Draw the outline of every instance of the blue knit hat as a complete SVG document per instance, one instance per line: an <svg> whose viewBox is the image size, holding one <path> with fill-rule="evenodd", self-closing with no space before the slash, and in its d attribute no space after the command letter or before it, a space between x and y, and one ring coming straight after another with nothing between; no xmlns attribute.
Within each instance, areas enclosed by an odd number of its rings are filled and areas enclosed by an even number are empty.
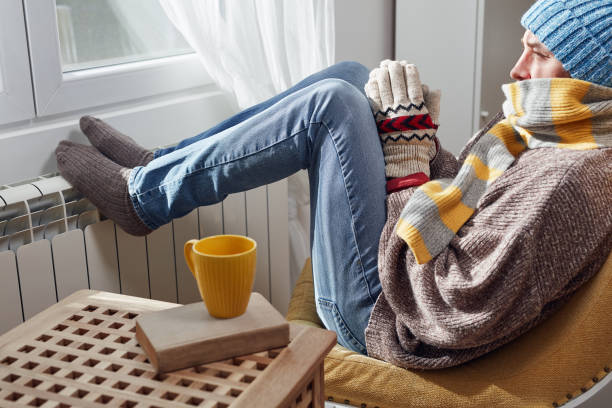
<svg viewBox="0 0 612 408"><path fill-rule="evenodd" d="M539 40L548 47L557 59L561 61L565 69L570 73L572 77L610 87L612 86L612 0L539 0L521 17L521 24L534 33Z"/></svg>

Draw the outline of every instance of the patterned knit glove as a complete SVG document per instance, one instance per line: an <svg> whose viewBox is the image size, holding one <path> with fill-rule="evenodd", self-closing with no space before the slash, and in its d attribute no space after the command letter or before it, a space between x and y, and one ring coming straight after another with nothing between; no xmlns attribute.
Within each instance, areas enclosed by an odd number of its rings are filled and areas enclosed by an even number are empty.
<svg viewBox="0 0 612 408"><path fill-rule="evenodd" d="M429 92L428 86L422 86L416 66L405 61L394 61L386 60L381 62L380 67L371 71L369 79L365 86L365 92L368 98L376 121L385 159L385 171L388 178L404 177L416 173L425 173L429 178L430 172L429 163L435 156L437 149L435 138L438 123L440 96L439 90Z"/></svg>

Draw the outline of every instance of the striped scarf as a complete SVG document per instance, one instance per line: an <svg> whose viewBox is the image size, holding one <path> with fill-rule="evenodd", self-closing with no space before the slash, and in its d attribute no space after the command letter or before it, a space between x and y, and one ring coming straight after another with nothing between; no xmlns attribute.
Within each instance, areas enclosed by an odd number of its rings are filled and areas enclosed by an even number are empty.
<svg viewBox="0 0 612 408"><path fill-rule="evenodd" d="M445 249L457 232L473 214L478 202L489 186L509 168L521 153L528 149L551 147L566 149L586 150L612 146L612 88L570 78L551 78L526 80L502 86L506 98L503 108L506 118L494 126L474 144L455 178L434 180L424 184L418 188L404 207L394 231L407 243L419 264L426 263Z"/></svg>

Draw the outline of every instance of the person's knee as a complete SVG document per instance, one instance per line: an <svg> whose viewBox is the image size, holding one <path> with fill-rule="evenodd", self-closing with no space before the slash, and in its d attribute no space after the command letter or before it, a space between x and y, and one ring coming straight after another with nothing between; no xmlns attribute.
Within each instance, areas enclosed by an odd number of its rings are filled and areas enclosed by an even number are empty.
<svg viewBox="0 0 612 408"><path fill-rule="evenodd" d="M335 128L342 127L344 131L335 133L337 138L350 137L352 145L350 149L372 148L372 144L380 144L377 134L372 112L367 97L359 92L356 88L346 81L335 78L318 81L316 89L311 96L315 98L314 103L317 108L313 113L312 119L316 121L322 121ZM357 134L366 135L373 135L373 137L356 138Z"/></svg>
<svg viewBox="0 0 612 408"><path fill-rule="evenodd" d="M343 61L333 65L337 69L337 73L338 78L346 81L357 88L361 93L364 93L363 87L367 81L369 76L369 69L362 64L358 62L354 61Z"/></svg>
<svg viewBox="0 0 612 408"><path fill-rule="evenodd" d="M365 96L354 86L346 80L337 78L329 78L318 82L317 91L327 99L329 100L329 103L335 103L339 102L353 109L357 109L357 107L363 105L367 100Z"/></svg>
<svg viewBox="0 0 612 408"><path fill-rule="evenodd" d="M370 106L366 96L358 91L353 85L344 80L335 78L330 78L318 82L317 87L313 95L316 104L318 113L314 116L320 119L331 116L337 119L340 118L351 123L355 126L364 126L363 121L371 120L372 115Z"/></svg>
<svg viewBox="0 0 612 408"><path fill-rule="evenodd" d="M360 63L355 61L342 61L338 63L335 65L343 69L342 70L356 74L363 75L369 75L369 71L367 67Z"/></svg>

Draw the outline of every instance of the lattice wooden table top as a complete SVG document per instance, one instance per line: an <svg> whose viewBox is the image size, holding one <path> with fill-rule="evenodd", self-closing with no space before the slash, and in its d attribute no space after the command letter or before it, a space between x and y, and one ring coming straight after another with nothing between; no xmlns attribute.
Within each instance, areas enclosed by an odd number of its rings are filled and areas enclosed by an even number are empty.
<svg viewBox="0 0 612 408"><path fill-rule="evenodd" d="M178 306L174 304L97 291L79 291L0 337L0 407L24 407L33 406L51 408L86 407L196 407L217 408L238 407L299 407L318 406L323 397L323 358L335 343L335 333L324 330L291 325L291 343L286 347L239 357L166 374L156 374L135 338L134 318L143 312Z"/></svg>

